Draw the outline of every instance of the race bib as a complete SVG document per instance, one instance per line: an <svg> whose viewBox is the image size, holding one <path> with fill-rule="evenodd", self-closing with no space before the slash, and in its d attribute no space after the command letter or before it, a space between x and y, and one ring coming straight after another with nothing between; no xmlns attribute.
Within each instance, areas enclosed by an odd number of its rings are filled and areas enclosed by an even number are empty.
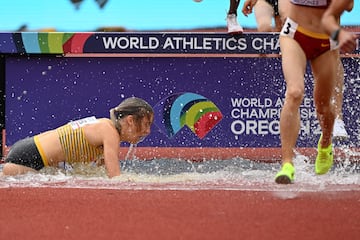
<svg viewBox="0 0 360 240"><path fill-rule="evenodd" d="M288 36L289 37L294 38L295 33L298 26L298 24L289 18L287 18L284 24L280 33L280 35L284 36Z"/></svg>
<svg viewBox="0 0 360 240"><path fill-rule="evenodd" d="M85 126L85 125L97 123L98 121L95 116L90 116L92 117L89 117L81 119L74 121L69 122L69 123L74 130L81 127Z"/></svg>

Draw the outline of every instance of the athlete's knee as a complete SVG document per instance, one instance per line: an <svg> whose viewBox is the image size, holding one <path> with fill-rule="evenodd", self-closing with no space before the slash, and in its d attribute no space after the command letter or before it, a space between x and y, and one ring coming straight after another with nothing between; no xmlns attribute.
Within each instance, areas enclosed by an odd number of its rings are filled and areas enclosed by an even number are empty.
<svg viewBox="0 0 360 240"><path fill-rule="evenodd" d="M28 167L17 164L11 163L5 163L2 171L3 175L15 175L24 174L28 172L36 172L36 170Z"/></svg>
<svg viewBox="0 0 360 240"><path fill-rule="evenodd" d="M16 175L15 171L16 172L17 165L12 163L5 163L3 166L3 167L2 171L3 175Z"/></svg>
<svg viewBox="0 0 360 240"><path fill-rule="evenodd" d="M295 104L300 105L303 99L304 95L304 90L299 88L294 88L290 89L290 88L286 90L286 95L285 93L286 99L286 101L290 101Z"/></svg>

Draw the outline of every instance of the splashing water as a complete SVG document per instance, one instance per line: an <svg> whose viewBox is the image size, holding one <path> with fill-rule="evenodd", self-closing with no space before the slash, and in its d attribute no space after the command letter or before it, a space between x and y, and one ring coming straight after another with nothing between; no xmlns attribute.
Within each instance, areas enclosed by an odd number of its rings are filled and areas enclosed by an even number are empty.
<svg viewBox="0 0 360 240"><path fill-rule="evenodd" d="M136 145L130 147L126 160L120 162L122 172L121 176L110 179L106 176L106 171L103 166L97 167L92 164L75 164L70 172L56 168L45 168L38 174L31 173L17 176L0 176L0 188L11 187L30 187L79 188L112 189L153 190L232 190L273 191L282 198L293 198L299 192L347 191L360 190L360 167L357 162L337 164L328 174L320 176L314 174L314 164L310 163L306 156L298 155L294 162L296 167L295 184L287 185L279 185L274 183L274 176L280 167L280 163L272 163L258 162L237 158L225 160L209 160L201 162L195 162L176 159L157 159L144 161L132 158ZM287 194L283 196L283 192L293 192L294 196Z"/></svg>
<svg viewBox="0 0 360 240"><path fill-rule="evenodd" d="M130 144L129 149L126 155L125 160L128 160L135 159L135 155L136 149L137 144Z"/></svg>

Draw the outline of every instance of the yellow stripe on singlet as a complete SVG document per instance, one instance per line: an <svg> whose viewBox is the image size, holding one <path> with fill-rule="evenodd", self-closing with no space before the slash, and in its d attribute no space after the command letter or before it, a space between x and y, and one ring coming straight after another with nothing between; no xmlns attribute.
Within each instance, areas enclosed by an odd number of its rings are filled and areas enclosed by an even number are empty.
<svg viewBox="0 0 360 240"><path fill-rule="evenodd" d="M43 148L40 143L38 137L39 136L34 136L34 141L37 148L39 152L43 162L45 166L48 166L48 160L44 152Z"/></svg>
<svg viewBox="0 0 360 240"><path fill-rule="evenodd" d="M66 161L70 163L79 162L89 162L98 160L103 157L103 148L101 147L91 145L87 140L83 131L83 127L79 127L74 130L71 125L67 124L57 129L61 145L65 155Z"/></svg>

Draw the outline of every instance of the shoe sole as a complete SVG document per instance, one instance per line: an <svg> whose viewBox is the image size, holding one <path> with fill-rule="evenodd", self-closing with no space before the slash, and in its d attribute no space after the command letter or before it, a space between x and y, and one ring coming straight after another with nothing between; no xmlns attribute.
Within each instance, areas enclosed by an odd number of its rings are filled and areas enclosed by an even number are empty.
<svg viewBox="0 0 360 240"><path fill-rule="evenodd" d="M292 182L290 178L285 175L281 175L283 176L278 176L275 180L276 183L281 184L291 184Z"/></svg>

